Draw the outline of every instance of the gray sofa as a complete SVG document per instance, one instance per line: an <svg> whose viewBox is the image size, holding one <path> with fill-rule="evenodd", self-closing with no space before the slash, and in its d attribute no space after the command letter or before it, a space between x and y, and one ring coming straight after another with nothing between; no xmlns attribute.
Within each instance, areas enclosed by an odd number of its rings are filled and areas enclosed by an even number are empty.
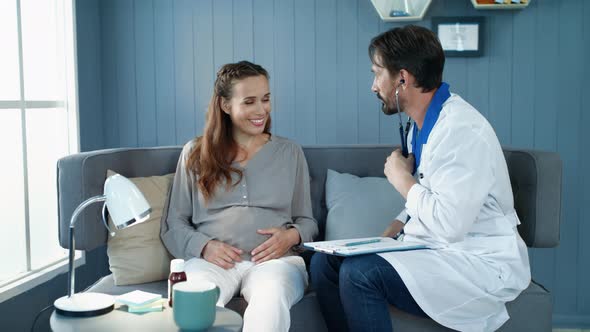
<svg viewBox="0 0 590 332"><path fill-rule="evenodd" d="M113 149L81 153L63 158L58 163L58 186L60 245L67 249L69 220L77 205L89 197L101 194L107 168L129 177L138 177L164 174L174 172L181 147L160 147L152 148ZM557 154L548 152L508 149L504 149L514 193L516 210L522 222L518 230L529 247L553 247L558 245L561 202L561 162ZM310 170L313 211L320 227L320 237L322 239L327 212L324 196L324 186L327 169L363 176L383 176L383 166L385 158L393 150L392 146L376 145L355 145L351 146L317 146L304 148ZM510 320L499 330L504 331L551 331L552 319L552 299L549 291L533 281L517 299L507 304ZM107 232L100 220L100 206L96 204L85 210L76 224L76 249L90 250L106 244ZM291 331L326 331L325 325L314 292L307 292L304 298L291 309L292 324ZM419 318L391 308L391 317L396 331L448 331L448 329L429 319ZM166 296L166 281L129 286L114 286L111 274L96 282L90 290L114 295L137 289L160 293ZM244 299L236 298L227 306L243 314L246 304ZM309 262L310 253L306 253L306 258Z"/></svg>

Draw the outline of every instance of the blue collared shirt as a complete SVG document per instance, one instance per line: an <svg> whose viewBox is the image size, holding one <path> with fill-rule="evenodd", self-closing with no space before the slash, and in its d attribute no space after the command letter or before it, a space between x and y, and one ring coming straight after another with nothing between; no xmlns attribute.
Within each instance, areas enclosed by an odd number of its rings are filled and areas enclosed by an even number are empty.
<svg viewBox="0 0 590 332"><path fill-rule="evenodd" d="M414 123L412 142L412 150L415 160L413 175L419 167L421 159L422 146L427 143L428 138L439 116L442 109L442 106L450 96L449 88L449 84L443 82L435 93L426 113L422 127L420 130Z"/></svg>

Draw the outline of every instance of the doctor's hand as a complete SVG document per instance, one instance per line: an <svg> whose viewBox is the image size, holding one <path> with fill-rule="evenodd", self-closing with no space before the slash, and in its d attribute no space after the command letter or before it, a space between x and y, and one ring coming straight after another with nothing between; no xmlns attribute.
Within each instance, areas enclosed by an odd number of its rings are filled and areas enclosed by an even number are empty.
<svg viewBox="0 0 590 332"><path fill-rule="evenodd" d="M294 228L287 229L274 227L273 228L263 229L257 231L258 234L271 235L269 239L257 247L251 252L252 256L252 261L258 264L268 260L282 257L292 247L300 243L301 239L298 231Z"/></svg>
<svg viewBox="0 0 590 332"><path fill-rule="evenodd" d="M209 240L206 244L202 251L202 257L207 261L221 267L225 269L229 269L234 266L234 262L240 262L241 258L240 255L244 252L239 249L220 241L216 240Z"/></svg>
<svg viewBox="0 0 590 332"><path fill-rule="evenodd" d="M410 154L407 158L403 156L400 149L396 149L387 159L384 168L384 173L388 180L403 197L407 200L407 194L411 187L416 182L411 173L412 173L414 162L414 155Z"/></svg>
<svg viewBox="0 0 590 332"><path fill-rule="evenodd" d="M397 235L403 228L405 225L401 221L396 219L390 224L382 234L381 236L384 237L393 237Z"/></svg>

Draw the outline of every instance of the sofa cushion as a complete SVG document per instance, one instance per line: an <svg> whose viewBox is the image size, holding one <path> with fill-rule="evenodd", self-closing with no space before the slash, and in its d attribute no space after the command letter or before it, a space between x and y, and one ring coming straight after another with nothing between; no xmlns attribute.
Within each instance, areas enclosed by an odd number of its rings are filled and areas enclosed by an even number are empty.
<svg viewBox="0 0 590 332"><path fill-rule="evenodd" d="M341 173L328 169L325 189L328 212L326 221L325 238L329 240L375 236L379 236L403 209L405 202L403 198L385 178L375 177L360 177L345 173Z"/></svg>
<svg viewBox="0 0 590 332"><path fill-rule="evenodd" d="M171 257L162 243L160 237L160 221L167 196L174 174L160 176L129 178L144 195L152 210L149 219L140 224L116 231L109 215L109 226L116 232L114 237L109 236L107 250L109 261L109 267L113 275L114 285L126 285L143 283L167 279L169 272L169 265ZM117 173L107 170L107 177Z"/></svg>
<svg viewBox="0 0 590 332"><path fill-rule="evenodd" d="M511 331L551 331L552 303L551 297L548 291L533 281L532 280L528 287L514 300L506 304L506 306L510 319L502 326L497 330L498 332ZM433 332L447 332L454 331L437 323L431 319L415 316L399 310L390 305L389 309L394 331L420 332L424 331Z"/></svg>

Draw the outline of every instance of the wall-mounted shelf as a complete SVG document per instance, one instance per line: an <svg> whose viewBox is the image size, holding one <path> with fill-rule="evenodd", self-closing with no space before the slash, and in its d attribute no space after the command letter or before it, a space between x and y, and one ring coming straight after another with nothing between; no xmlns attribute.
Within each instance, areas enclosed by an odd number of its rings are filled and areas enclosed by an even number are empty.
<svg viewBox="0 0 590 332"><path fill-rule="evenodd" d="M522 1L522 0L518 3L505 3L499 4L492 1L484 1L470 0L474 8L483 10L492 9L520 9L527 7L532 0L528 0Z"/></svg>
<svg viewBox="0 0 590 332"><path fill-rule="evenodd" d="M414 21L418 21L422 20L432 0L371 0L372 3L382 20L386 22Z"/></svg>

